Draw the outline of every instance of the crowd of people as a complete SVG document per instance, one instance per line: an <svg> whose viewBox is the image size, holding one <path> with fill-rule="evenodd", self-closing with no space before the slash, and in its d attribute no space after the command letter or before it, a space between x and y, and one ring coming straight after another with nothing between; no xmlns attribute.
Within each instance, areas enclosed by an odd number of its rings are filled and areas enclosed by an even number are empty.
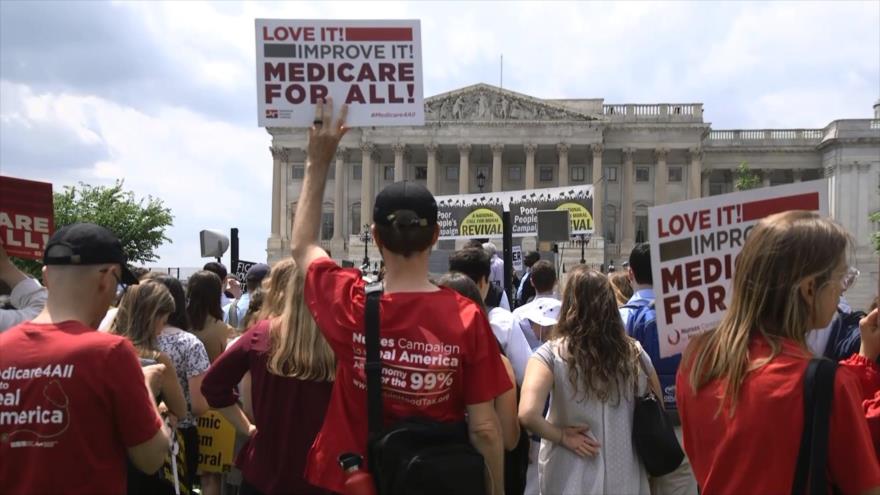
<svg viewBox="0 0 880 495"><path fill-rule="evenodd" d="M720 494L801 492L806 480L845 494L880 494L880 329L876 307L865 315L846 306L843 295L859 274L845 263L848 235L837 223L813 213L794 211L766 217L753 228L739 255L728 309L718 328L693 339L682 356L660 358L649 244L635 245L625 271L606 274L581 265L569 269L561 284L554 264L532 251L523 256L526 268L511 295L503 291L503 263L494 244L473 241L449 257L449 273L430 275L427 261L439 234L436 203L430 192L414 182L396 182L375 197L371 233L385 264L379 282L335 263L321 247L318 237L326 178L345 128L345 109L334 121L330 103L320 104L310 135L307 166L291 236L291 258L249 269L244 289L215 261L186 280L130 270L118 239L105 227L84 223L62 227L51 236L44 253L43 287L14 268L0 245L0 279L12 289L13 309L0 312L0 490L4 493L193 493L221 494L222 475L198 472L199 437L194 420L213 408L228 420L243 439L234 462L242 477L239 494L328 493L406 493L415 478L430 479L435 490L498 494ZM651 475L633 440L640 400L656 396L686 456L673 470ZM815 413L804 381L816 358L837 365L824 407L828 417L825 460L804 474L800 466L812 455L803 439ZM477 487L464 469L468 455L480 458ZM399 438L430 438L441 443L403 442Z"/></svg>

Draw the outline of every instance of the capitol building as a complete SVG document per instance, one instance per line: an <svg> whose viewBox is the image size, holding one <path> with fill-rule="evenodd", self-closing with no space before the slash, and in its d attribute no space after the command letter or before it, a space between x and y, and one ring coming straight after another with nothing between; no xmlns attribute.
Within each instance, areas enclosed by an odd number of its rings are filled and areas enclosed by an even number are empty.
<svg viewBox="0 0 880 495"><path fill-rule="evenodd" d="M878 288L878 259L868 239L880 226L869 221L869 213L880 210L880 101L865 111L866 119L833 120L822 129L715 129L706 121L701 103L617 104L598 99L541 99L485 84L478 84L425 99L425 126L354 128L343 138L326 187L321 233L323 243L334 258L360 263L365 251L360 235L364 225L371 223L373 196L386 185L402 179L419 181L436 195L536 189L590 184L594 185L594 233L586 245L586 262L597 267L625 262L634 243L648 239L648 207L682 200L733 192L737 169L742 162L759 175L764 187L825 178L829 180L830 214L850 231L855 241L850 260L862 273L857 285L846 294L852 306L865 309ZM273 178L271 231L266 248L270 263L289 253L289 236L303 179L307 129L267 128L272 137ZM445 271L445 257L463 241L441 241L432 258L432 271ZM580 261L580 242L562 244L560 267ZM526 249L536 249L536 238L513 238ZM369 244L369 258L378 260L378 252Z"/></svg>

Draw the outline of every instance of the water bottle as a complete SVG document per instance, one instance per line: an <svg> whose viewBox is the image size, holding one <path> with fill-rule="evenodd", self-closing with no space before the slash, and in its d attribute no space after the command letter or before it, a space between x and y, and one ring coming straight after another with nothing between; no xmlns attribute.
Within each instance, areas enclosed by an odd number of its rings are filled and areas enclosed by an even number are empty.
<svg viewBox="0 0 880 495"><path fill-rule="evenodd" d="M345 478L343 495L377 495L376 487L373 478L371 474L361 469L363 458L359 455L352 453L344 453L339 456L338 461L340 465L345 472Z"/></svg>

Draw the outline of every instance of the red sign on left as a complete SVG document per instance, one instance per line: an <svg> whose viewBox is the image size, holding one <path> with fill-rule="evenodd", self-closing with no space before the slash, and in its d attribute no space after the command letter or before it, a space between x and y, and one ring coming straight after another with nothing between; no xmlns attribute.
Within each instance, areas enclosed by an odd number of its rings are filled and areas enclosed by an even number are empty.
<svg viewBox="0 0 880 495"><path fill-rule="evenodd" d="M40 260L49 238L54 231L54 214L52 184L9 177L0 176L0 240L9 256Z"/></svg>

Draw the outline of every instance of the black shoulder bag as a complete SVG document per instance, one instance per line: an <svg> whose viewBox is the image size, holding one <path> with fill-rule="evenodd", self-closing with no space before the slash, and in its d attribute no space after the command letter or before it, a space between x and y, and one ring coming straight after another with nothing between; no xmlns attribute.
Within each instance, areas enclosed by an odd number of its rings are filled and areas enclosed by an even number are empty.
<svg viewBox="0 0 880 495"><path fill-rule="evenodd" d="M632 437L636 452L650 475L656 477L668 474L676 470L681 464L684 458L684 453L679 443L675 433L672 421L666 413L662 406L662 401L653 390L651 376L639 355L639 365L647 377L649 391L643 396L637 396L635 405L632 432Z"/></svg>
<svg viewBox="0 0 880 495"><path fill-rule="evenodd" d="M412 418L401 421L386 429L383 424L382 384L379 327L379 304L382 291L382 283L371 283L366 288L365 322L366 354L365 370L367 387L367 405L369 430L368 445L368 464L380 495L445 495L450 493L485 494L485 462L481 454L470 444L465 422L443 423L421 418Z"/></svg>
<svg viewBox="0 0 880 495"><path fill-rule="evenodd" d="M826 474L828 450L829 424L832 404L834 379L837 368L837 362L827 359L817 358L811 360L805 373L804 384L804 423L792 489L793 494L823 495L828 492L829 486Z"/></svg>

